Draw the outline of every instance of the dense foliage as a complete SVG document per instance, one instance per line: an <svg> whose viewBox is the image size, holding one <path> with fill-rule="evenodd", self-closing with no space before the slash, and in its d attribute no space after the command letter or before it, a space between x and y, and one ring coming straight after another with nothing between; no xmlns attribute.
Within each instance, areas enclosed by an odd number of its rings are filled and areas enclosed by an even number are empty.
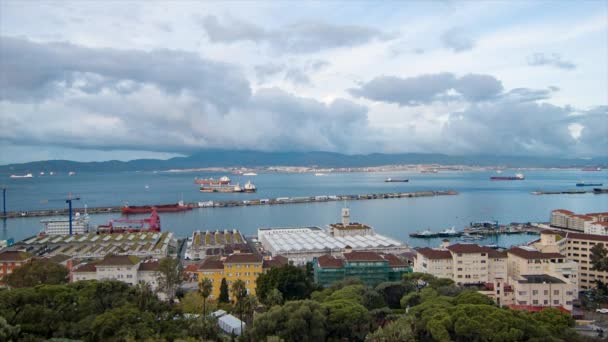
<svg viewBox="0 0 608 342"><path fill-rule="evenodd" d="M15 288L30 287L42 284L51 284L49 285L63 284L67 283L68 277L68 271L65 267L46 259L35 259L16 269L10 274L7 276L5 280L8 286Z"/></svg>
<svg viewBox="0 0 608 342"><path fill-rule="evenodd" d="M296 300L308 298L313 289L313 286L309 279L305 270L291 265L286 265L282 267L273 268L265 274L261 274L257 279L256 284L256 294L262 303L268 303L267 298L273 289L277 289L281 294L283 300Z"/></svg>
<svg viewBox="0 0 608 342"><path fill-rule="evenodd" d="M201 324L202 318L188 318L183 315L180 307L159 300L147 286L130 286L126 283L115 281L85 281L64 285L41 285L34 287L6 290L0 291L0 315L5 321L0 320L0 340L40 341L52 338L78 339L88 341L121 341L130 339L141 340L145 339L168 340L191 337L216 339L217 335L217 326L214 321L209 324Z"/></svg>

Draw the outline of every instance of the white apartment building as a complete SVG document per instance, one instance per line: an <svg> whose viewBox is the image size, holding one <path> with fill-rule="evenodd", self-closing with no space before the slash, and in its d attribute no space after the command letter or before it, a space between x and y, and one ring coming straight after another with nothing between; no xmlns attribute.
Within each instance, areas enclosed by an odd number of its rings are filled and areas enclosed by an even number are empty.
<svg viewBox="0 0 608 342"><path fill-rule="evenodd" d="M119 255L108 255L102 260L75 266L71 273L71 281L92 280L117 280L122 281L131 285L135 285L141 282L147 283L151 286L152 290L156 290L158 286L157 272L159 267L158 261L153 259L149 260L143 260L135 256Z"/></svg>
<svg viewBox="0 0 608 342"><path fill-rule="evenodd" d="M590 225L597 222L608 222L608 212L590 213L581 215L568 210L559 209L551 211L550 225L554 227L568 229L592 234ZM602 230L604 236L605 233L605 229ZM605 227L607 226L599 224L601 226Z"/></svg>

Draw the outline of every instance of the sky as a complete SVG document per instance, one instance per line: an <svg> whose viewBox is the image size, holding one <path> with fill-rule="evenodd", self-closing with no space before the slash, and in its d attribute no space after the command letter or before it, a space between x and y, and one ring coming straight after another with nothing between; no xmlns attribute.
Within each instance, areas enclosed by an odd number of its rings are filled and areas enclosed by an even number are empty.
<svg viewBox="0 0 608 342"><path fill-rule="evenodd" d="M392 2L170 1L125 2L121 1L0 1L0 164L50 159L91 160L158 158L186 155L202 149L282 151L331 151L349 154L386 153L424 153L556 156L583 158L608 155L608 1L432 1Z"/></svg>

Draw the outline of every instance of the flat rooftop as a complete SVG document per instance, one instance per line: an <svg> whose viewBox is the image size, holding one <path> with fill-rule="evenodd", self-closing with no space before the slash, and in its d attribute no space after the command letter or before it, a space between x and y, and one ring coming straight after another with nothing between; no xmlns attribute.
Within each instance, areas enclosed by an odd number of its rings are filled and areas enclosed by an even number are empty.
<svg viewBox="0 0 608 342"><path fill-rule="evenodd" d="M337 249L343 249L349 246L354 249L394 247L406 246L402 242L379 234L367 235L360 235L340 237L333 237L323 230L317 227L310 228L307 227L303 228L264 228L258 230L258 238L264 244L266 248L271 250L275 253L302 252L309 251L319 251Z"/></svg>
<svg viewBox="0 0 608 342"><path fill-rule="evenodd" d="M524 283L533 284L562 284L566 283L564 281L552 276L544 274L540 275L522 275L521 278L524 278L517 281L519 283L526 284Z"/></svg>
<svg viewBox="0 0 608 342"><path fill-rule="evenodd" d="M364 224L359 223L355 222L353 222L346 225L346 226L341 223L337 223L331 224L329 226L335 229L342 230L358 230L371 229L371 227Z"/></svg>

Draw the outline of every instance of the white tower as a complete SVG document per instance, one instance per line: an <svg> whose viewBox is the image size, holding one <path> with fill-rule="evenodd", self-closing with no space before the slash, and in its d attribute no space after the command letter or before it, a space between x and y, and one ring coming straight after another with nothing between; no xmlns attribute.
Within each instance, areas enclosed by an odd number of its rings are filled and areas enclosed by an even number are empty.
<svg viewBox="0 0 608 342"><path fill-rule="evenodd" d="M342 223L344 227L348 226L350 222L350 212L349 208L343 208L342 211Z"/></svg>

